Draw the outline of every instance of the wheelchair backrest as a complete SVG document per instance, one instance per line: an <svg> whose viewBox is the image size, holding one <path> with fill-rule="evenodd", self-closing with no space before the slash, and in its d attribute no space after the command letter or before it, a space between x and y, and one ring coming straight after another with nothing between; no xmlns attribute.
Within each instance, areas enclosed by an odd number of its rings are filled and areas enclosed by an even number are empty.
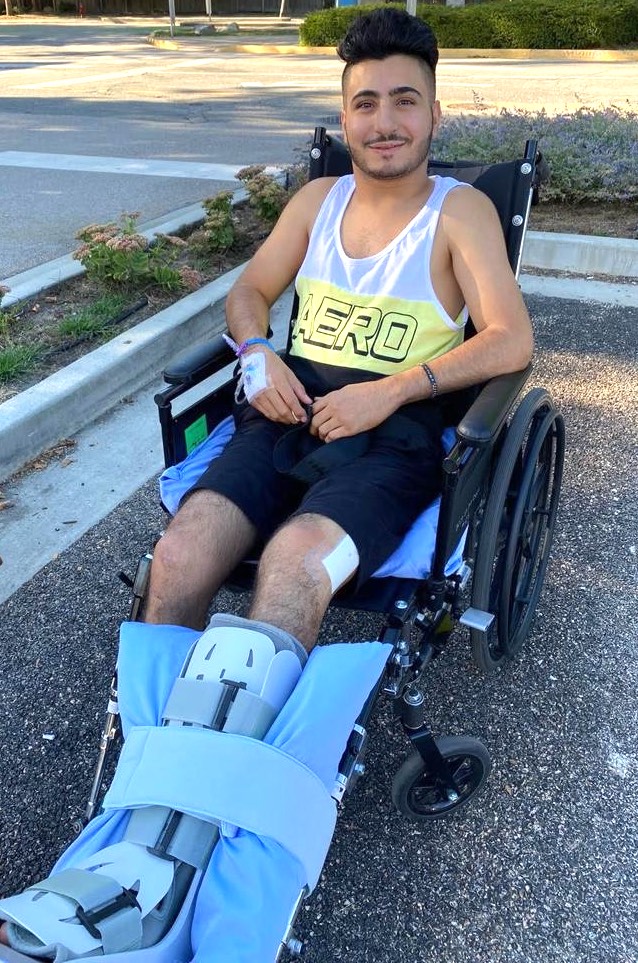
<svg viewBox="0 0 638 963"><path fill-rule="evenodd" d="M529 140L526 144L523 158L503 163L481 164L471 161L442 162L435 159L428 161L428 174L454 177L479 189L491 199L497 210L505 238L509 262L516 277L519 273L523 246L532 199L538 188L537 177L537 141ZM309 179L325 176L340 176L352 172L352 165L347 147L341 139L327 133L326 127L316 127L309 159Z"/></svg>

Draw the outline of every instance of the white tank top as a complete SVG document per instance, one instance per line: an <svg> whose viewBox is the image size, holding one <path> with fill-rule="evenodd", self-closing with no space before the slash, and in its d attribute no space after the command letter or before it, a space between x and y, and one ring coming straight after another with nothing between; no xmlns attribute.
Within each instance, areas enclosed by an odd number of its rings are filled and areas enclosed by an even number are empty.
<svg viewBox="0 0 638 963"><path fill-rule="evenodd" d="M380 252L369 257L351 258L344 251L341 239L342 218L355 187L353 175L347 175L336 181L322 204L312 230L307 251L296 280L299 307L298 316L293 322L290 359L304 384L310 379L313 388L332 388L399 372L442 355L461 342L468 313L465 305L456 320L449 316L435 294L430 275L430 261L434 237L442 204L449 191L464 184L452 178L435 176L433 190L424 206L396 237Z"/></svg>

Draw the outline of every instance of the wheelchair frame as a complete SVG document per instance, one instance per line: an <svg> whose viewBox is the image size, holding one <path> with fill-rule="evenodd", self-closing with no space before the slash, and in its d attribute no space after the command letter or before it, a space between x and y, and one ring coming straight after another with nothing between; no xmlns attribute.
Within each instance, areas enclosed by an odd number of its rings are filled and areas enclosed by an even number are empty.
<svg viewBox="0 0 638 963"><path fill-rule="evenodd" d="M442 463L442 495L431 574L423 580L396 578L371 579L356 592L346 586L331 601L335 606L387 614L379 639L392 645L384 676L370 695L349 740L339 768L334 797L339 805L362 773L368 721L380 692L389 695L414 750L395 775L392 798L399 811L411 819L428 820L444 816L466 804L482 786L490 770L489 753L478 740L467 738L434 738L425 721L425 698L420 682L428 664L442 652L457 622L469 627L474 661L487 672L518 653L529 631L544 579L557 514L564 457L564 421L546 390L536 387L514 408L532 367L493 379L475 393L473 402L459 421L455 416L456 399L451 398L449 420L457 421L456 442ZM163 372L167 387L156 394L166 467L178 463L227 414L233 393L232 368L236 359L220 334L214 340L181 353ZM483 190L495 202L504 232L511 267L518 278L529 211L538 189L540 156L535 141L527 141L523 159L491 165L429 162L429 172L454 176ZM310 150L309 177L347 173L352 169L345 144L318 127ZM113 681L91 794L80 827L94 815L101 787L107 749L117 733L117 682ZM134 593L130 619L138 619L145 595L152 556L142 555L134 581L127 580ZM227 367L228 379L218 388L174 414L172 403ZM227 582L228 587L243 590L251 586L256 569L255 561L242 563ZM464 531L467 535L462 568L457 574L445 576L445 564ZM302 947L292 928L303 898L302 892L281 945L296 954ZM468 320L468 337L474 332Z"/></svg>

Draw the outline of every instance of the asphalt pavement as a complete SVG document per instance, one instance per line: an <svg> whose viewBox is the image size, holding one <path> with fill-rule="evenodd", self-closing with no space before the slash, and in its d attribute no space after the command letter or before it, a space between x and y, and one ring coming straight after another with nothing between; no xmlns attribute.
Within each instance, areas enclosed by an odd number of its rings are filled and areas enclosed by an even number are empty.
<svg viewBox="0 0 638 963"><path fill-rule="evenodd" d="M488 678L472 666L467 639L462 631L429 673L427 692L431 722L438 733L475 735L485 741L495 764L485 792L460 817L421 827L410 824L392 811L390 781L407 749L387 703L381 704L373 722L367 774L347 803L320 884L300 917L309 963L471 963L636 963L638 959L638 894L634 858L638 843L638 723L635 694L638 681L636 559L638 500L634 483L638 416L637 309L528 296L539 346L534 381L549 387L567 422L567 466L553 556L535 625L519 659ZM133 571L137 556L150 547L164 521L151 481L47 566L0 607L0 645L3 655L3 695L0 704L0 891L7 894L46 874L56 855L72 837L71 822L86 800L120 622L127 614L127 591L118 578L118 570ZM334 612L327 616L321 641L375 639L379 627L377 619ZM221 611L242 610L244 599L222 594L216 605Z"/></svg>

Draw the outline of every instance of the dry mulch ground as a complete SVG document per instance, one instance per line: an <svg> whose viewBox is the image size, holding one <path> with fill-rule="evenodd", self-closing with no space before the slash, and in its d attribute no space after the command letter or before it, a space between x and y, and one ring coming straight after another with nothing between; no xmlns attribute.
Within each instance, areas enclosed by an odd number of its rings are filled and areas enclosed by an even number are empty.
<svg viewBox="0 0 638 963"><path fill-rule="evenodd" d="M622 206L615 204L585 204L577 206L569 206L557 204L541 204L533 208L530 217L530 229L536 231L595 235L638 239L638 206L635 202Z"/></svg>
<svg viewBox="0 0 638 963"><path fill-rule="evenodd" d="M131 292L126 305L135 305L143 294L149 301L123 321L111 327L108 334L100 338L91 338L78 343L61 338L56 331L61 320L92 304L104 293L97 284L82 276L25 302L10 325L12 338L26 344L42 343L42 356L39 364L26 374L0 382L0 402L60 369L105 341L158 312L183 296L184 292L167 294L157 289ZM531 230L616 236L638 238L638 211L630 205L624 208L614 205L584 205L580 207L567 207L560 205L541 205L532 209L530 224ZM238 243L223 256L217 256L205 265L200 262L195 265L208 282L248 259L263 240L266 230L249 207L235 208L240 235ZM2 348L2 331L0 327L0 351Z"/></svg>

